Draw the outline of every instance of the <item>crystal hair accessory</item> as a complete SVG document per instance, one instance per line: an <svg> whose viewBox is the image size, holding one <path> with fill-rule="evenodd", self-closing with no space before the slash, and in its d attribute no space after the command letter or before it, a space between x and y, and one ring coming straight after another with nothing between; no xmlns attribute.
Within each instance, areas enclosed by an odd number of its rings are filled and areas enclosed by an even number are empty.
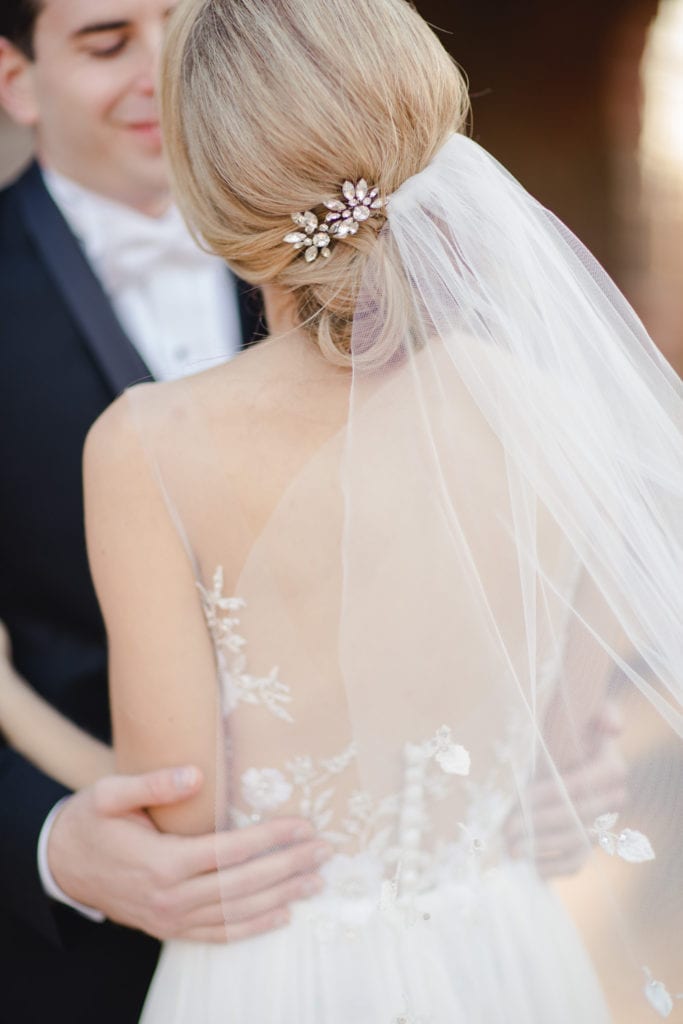
<svg viewBox="0 0 683 1024"><path fill-rule="evenodd" d="M367 220L384 205L384 200L380 196L378 187L369 188L367 181L361 178L357 183L347 180L342 184L341 197L323 202L328 211L323 222L310 210L292 214L292 220L301 230L291 232L284 236L284 242L292 245L295 251L303 250L305 260L312 263L319 255L329 259L331 242L356 234L361 223Z"/></svg>

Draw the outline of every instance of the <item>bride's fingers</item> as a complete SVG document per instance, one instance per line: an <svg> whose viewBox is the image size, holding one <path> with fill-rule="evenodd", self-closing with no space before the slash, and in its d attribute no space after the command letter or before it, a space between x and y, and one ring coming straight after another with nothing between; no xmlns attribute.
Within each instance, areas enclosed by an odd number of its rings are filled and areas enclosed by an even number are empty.
<svg viewBox="0 0 683 1024"><path fill-rule="evenodd" d="M191 941L206 942L216 944L221 944L244 940L250 937L282 927L288 923L289 915L287 911L281 910L265 914L258 918L235 924L227 924L191 929L181 937Z"/></svg>

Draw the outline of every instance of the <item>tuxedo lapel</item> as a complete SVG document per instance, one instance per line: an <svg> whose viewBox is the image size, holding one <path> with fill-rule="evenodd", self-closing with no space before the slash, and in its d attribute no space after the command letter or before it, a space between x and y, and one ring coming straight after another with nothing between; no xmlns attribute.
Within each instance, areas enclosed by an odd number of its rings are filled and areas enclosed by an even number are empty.
<svg viewBox="0 0 683 1024"><path fill-rule="evenodd" d="M78 242L46 188L38 164L33 164L15 187L26 227L51 276L57 285L70 312L79 327L90 353L116 396L135 381L152 378L150 372L135 348L124 332L99 281L87 260Z"/></svg>

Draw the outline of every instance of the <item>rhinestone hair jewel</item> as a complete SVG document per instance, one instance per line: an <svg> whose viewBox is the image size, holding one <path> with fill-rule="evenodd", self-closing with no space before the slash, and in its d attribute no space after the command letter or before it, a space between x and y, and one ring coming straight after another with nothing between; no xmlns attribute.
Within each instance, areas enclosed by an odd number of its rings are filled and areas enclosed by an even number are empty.
<svg viewBox="0 0 683 1024"><path fill-rule="evenodd" d="M361 223L367 220L384 205L384 200L380 197L378 187L369 188L366 179L360 179L357 183L347 180L342 184L341 197L323 202L328 211L322 223L316 214L309 210L292 214L292 220L300 230L290 232L284 236L283 241L292 245L295 251L303 251L306 262L313 262L319 255L325 258L330 258L332 242L356 234Z"/></svg>

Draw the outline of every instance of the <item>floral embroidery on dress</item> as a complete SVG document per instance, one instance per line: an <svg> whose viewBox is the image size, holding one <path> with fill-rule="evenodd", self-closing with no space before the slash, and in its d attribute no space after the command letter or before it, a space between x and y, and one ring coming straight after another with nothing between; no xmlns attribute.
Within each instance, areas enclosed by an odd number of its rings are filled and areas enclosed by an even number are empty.
<svg viewBox="0 0 683 1024"><path fill-rule="evenodd" d="M284 706L292 701L290 688L279 679L279 669L275 666L264 678L247 673L247 661L243 650L247 641L236 631L240 621L236 613L246 606L241 598L224 596L224 570L219 566L214 573L211 591L197 583L208 628L214 643L218 660L226 715L231 712L241 703L264 706L277 717L289 723L293 722L292 716Z"/></svg>
<svg viewBox="0 0 683 1024"><path fill-rule="evenodd" d="M611 831L618 819L618 813L613 812L601 815L595 820L593 828L588 830L590 835L597 837L599 846L611 856L617 855L622 859L630 863L641 863L655 859L655 853L648 838L641 832L630 829L624 829L618 834Z"/></svg>
<svg viewBox="0 0 683 1024"><path fill-rule="evenodd" d="M317 758L302 753L279 766L251 766L242 773L238 784L242 807L232 805L231 816L235 827L245 827L292 804L292 811L309 819L319 835L337 847L338 878L330 879L330 886L350 897L382 890L382 912L387 919L418 921L413 898L434 883L439 872L474 864L486 849L487 840L502 820L508 805L493 776L482 784L470 781L471 761L469 750L455 741L451 727L443 723L429 739L406 744L403 753L403 776L400 790L379 796L345 783L346 795L341 808L335 800L341 776L358 760L354 742L334 756ZM257 705L288 724L295 722L287 706L293 700L290 688L280 680L277 666L264 677L248 673L245 638L238 631L244 599L224 596L224 570L219 566L214 573L210 589L197 583L207 624L215 646L226 717L241 704ZM434 843L430 834L430 806L448 798L457 784L469 807L464 821L453 821L453 842ZM511 755L507 746L496 752L499 765ZM364 870L360 870L359 857L366 859Z"/></svg>
<svg viewBox="0 0 683 1024"><path fill-rule="evenodd" d="M454 742L451 728L443 724L431 739L405 746L402 790L377 798L366 790L353 789L335 823L333 806L338 779L357 759L357 750L354 742L336 756L316 760L309 755L301 755L287 761L283 768L250 768L241 775L241 793L250 815L233 806L233 821L238 827L260 820L263 814L275 812L291 800L299 814L309 819L320 836L340 848L352 843L380 865L383 878L391 871L396 897L404 901L398 913L404 917L410 896L431 882L434 855L424 848L424 836L427 819L426 804L446 799L457 777L470 773L470 755L464 747ZM455 844L471 852L483 849L483 842L473 833L469 822L459 824L464 833ZM363 881L357 880L357 889L364 889ZM385 894L389 913L389 893L386 889ZM488 796L477 789L476 796Z"/></svg>
<svg viewBox="0 0 683 1024"><path fill-rule="evenodd" d="M249 769L241 777L243 799L258 816L265 811L273 811L284 804L294 795L298 802L298 813L310 820L316 829L324 838L337 843L349 839L347 835L326 831L332 817L332 811L328 806L334 795L335 789L332 780L346 770L356 756L355 744L351 744L340 754L331 758L320 759L317 763L308 755L299 756L285 763L285 772L275 768ZM233 809L233 818L238 826L248 823L238 809ZM249 821L256 820L253 814Z"/></svg>
<svg viewBox="0 0 683 1024"><path fill-rule="evenodd" d="M254 810L258 815L275 810L290 798L293 787L278 770L266 768L259 770L252 767L242 775L242 793L245 800Z"/></svg>
<svg viewBox="0 0 683 1024"><path fill-rule="evenodd" d="M645 966L643 970L646 976L647 980L643 991L646 998L649 1003L658 1013L663 1018L667 1018L673 1010L674 1000L683 999L683 993L678 993L673 997L668 991L663 982L655 979L652 974L649 968Z"/></svg>
<svg viewBox="0 0 683 1024"><path fill-rule="evenodd" d="M433 738L413 747L409 746L406 751L409 758L412 754L425 759L434 758L446 774L469 775L471 764L469 752L462 746L453 742L451 728L443 724L437 731Z"/></svg>

